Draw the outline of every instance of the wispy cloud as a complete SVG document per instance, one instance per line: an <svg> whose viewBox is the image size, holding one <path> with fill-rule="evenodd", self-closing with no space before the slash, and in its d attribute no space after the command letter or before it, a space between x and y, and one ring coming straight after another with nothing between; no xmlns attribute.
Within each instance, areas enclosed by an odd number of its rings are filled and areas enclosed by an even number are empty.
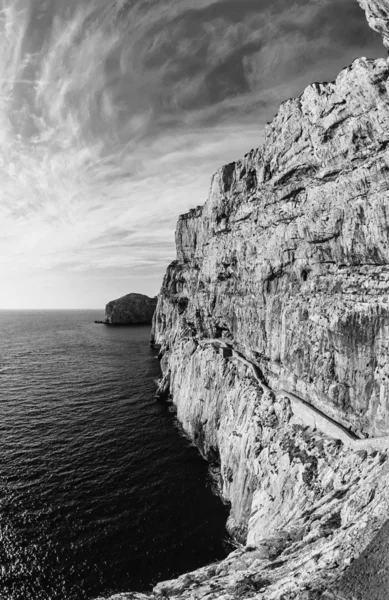
<svg viewBox="0 0 389 600"><path fill-rule="evenodd" d="M211 175L218 166L239 156L260 144L263 126L284 99L299 92L311 80L332 79L343 66L360 54L383 55L379 38L370 32L355 0L298 0L292 3L287 0L196 0L118 0L108 3L104 0L0 0L0 268L4 284L0 307L17 302L26 281L46 281L45 285L36 285L35 304L54 281L60 299L69 281L80 290L79 302L104 303L111 295L112 276L123 294L135 286L141 291L155 293L166 264L174 257L173 234L177 214L205 201ZM84 290L79 276L92 284ZM110 283L94 285L99 278Z"/></svg>

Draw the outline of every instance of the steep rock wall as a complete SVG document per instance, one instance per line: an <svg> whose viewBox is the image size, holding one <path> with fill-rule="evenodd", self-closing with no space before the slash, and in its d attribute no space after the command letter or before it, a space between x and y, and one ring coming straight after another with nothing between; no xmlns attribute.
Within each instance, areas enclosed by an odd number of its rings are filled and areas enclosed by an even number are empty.
<svg viewBox="0 0 389 600"><path fill-rule="evenodd" d="M180 422L201 451L220 470L220 492L231 504L230 531L245 544L223 561L158 585L151 594L119 594L117 600L143 600L147 598L296 600L387 599L389 568L376 555L388 555L387 535L389 470L387 439L380 437L389 435L388 384L389 270L388 266L389 134L388 62L359 59L332 83L311 84L298 99L286 102L266 131L264 147L217 171L207 203L180 217L176 232L177 260L167 269L154 318L153 336L161 346L161 394L175 403ZM389 47L389 13L387 0L359 0L373 28L381 32ZM342 438L358 440L345 446L336 438L336 428L343 427ZM313 407L304 412L305 402Z"/></svg>
<svg viewBox="0 0 389 600"><path fill-rule="evenodd" d="M224 167L214 177L209 198L205 205L180 218L176 232L178 260L169 267L161 292L154 327L156 340L171 352L178 338L220 337L255 362L269 385L287 389L326 411L329 415L361 435L385 435L389 433L388 296L389 285L388 202L389 136L388 65L385 60L360 59L340 74L335 83L310 85L299 99L287 101L267 129L263 148L247 155L243 160Z"/></svg>
<svg viewBox="0 0 389 600"><path fill-rule="evenodd" d="M177 406L178 419L204 455L220 466L222 496L232 504L228 530L251 547L260 548L271 540L282 538L280 553L291 553L283 544L294 539L296 528L310 545L312 532L299 530L304 515L329 502L344 479L340 446L308 427L289 398L300 398L359 438L389 435L389 265L389 132L388 64L386 60L361 59L340 73L335 83L311 84L298 99L286 101L275 118L266 128L264 147L219 170L213 178L208 202L180 217L176 232L177 260L168 267L153 322L155 341L161 345L162 390ZM352 550L347 533L351 520L341 511L348 497L340 495L337 532L318 532L317 544L333 554L332 535L342 547L342 560L322 559L332 564L334 582L339 575L342 561L352 560L372 538L373 530L353 532L359 537ZM304 589L301 578L291 593L283 596L282 587L290 578L289 567L261 598L293 598ZM388 493L383 482L375 519L376 530L385 523ZM363 468L347 471L355 484L352 494L362 494ZM309 573L318 590L329 574L316 564ZM181 582L157 590L187 596ZM302 543L297 561L310 562L312 555ZM345 461L356 462L363 451L345 450ZM368 519L369 501L361 507L360 518ZM197 581L198 591L187 597L200 597L207 592ZM254 365L256 377L246 365ZM234 359L237 354L248 364ZM386 462L386 451L379 460Z"/></svg>

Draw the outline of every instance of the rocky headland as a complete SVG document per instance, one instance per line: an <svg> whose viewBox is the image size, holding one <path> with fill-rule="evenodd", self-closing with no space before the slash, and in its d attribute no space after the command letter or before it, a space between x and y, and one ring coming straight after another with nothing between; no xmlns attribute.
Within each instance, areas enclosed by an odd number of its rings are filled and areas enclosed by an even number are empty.
<svg viewBox="0 0 389 600"><path fill-rule="evenodd" d="M160 393L176 405L178 419L201 453L220 470L221 494L231 507L227 528L241 545L225 560L156 586L151 594L120 594L114 600L157 598L224 600L251 598L267 600L372 600L389 598L388 518L389 508L389 61L360 58L341 72L334 83L312 83L299 98L286 101L266 129L263 147L220 169L213 178L207 203L179 217L176 233L177 260L170 265L164 279L153 322L153 335L160 348L162 374ZM360 0L369 20L389 44L389 4L383 0Z"/></svg>
<svg viewBox="0 0 389 600"><path fill-rule="evenodd" d="M157 297L151 298L143 294L131 293L110 302L105 306L105 317L103 321L95 321L98 323L109 325L123 325L146 324L151 324L157 304Z"/></svg>

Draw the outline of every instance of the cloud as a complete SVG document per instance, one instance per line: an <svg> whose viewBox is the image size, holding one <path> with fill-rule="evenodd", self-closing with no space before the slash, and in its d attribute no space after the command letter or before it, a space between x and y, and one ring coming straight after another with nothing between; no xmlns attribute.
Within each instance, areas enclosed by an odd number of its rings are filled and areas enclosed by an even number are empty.
<svg viewBox="0 0 389 600"><path fill-rule="evenodd" d="M217 167L260 145L264 123L272 117L281 101L300 92L311 80L333 79L341 68L359 54L384 54L378 36L369 30L355 0L295 0L196 0L120 0L109 2L97 0L0 0L0 220L4 234L0 236L0 267L4 279L14 282L28 276L59 276L69 281L83 271L86 279L114 272L119 281L125 275L139 282L140 273L153 273L155 293L166 264L174 257L174 230L177 214L205 201L211 176Z"/></svg>

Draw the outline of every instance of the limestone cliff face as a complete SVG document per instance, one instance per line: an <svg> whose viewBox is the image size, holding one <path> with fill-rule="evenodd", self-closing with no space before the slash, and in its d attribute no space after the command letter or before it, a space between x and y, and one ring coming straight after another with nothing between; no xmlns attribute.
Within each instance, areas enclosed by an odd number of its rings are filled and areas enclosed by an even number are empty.
<svg viewBox="0 0 389 600"><path fill-rule="evenodd" d="M139 324L150 324L157 304L157 298L151 298L145 295L132 293L110 302L106 305L105 312L105 318L104 322L107 324L116 325Z"/></svg>
<svg viewBox="0 0 389 600"><path fill-rule="evenodd" d="M298 99L286 101L273 121L266 127L264 147L219 170L213 179L207 203L180 217L176 232L177 260L167 269L152 326L157 344L161 344L162 390L176 404L178 419L204 455L220 466L222 496L232 504L228 530L253 550L253 554L239 554L214 570L215 584L225 574L224 584L214 596L205 573L157 587L157 592L191 598L219 597L223 588L228 598L240 597L235 572L245 572L247 592L262 598L300 598L304 589L321 594L330 581L336 583L349 563L358 556L387 518L388 502L386 469L389 428L389 243L389 110L388 61L359 59L341 73L334 83L311 84ZM353 438L374 438L383 452L378 454L371 439L364 450L342 447L330 427L341 427ZM316 433L307 420L308 411L297 410L295 400L302 407L310 405L329 426Z"/></svg>
<svg viewBox="0 0 389 600"><path fill-rule="evenodd" d="M203 454L220 469L220 493L232 505L227 529L243 544L224 561L158 585L150 595L124 594L120 598L242 599L283 600L386 599L389 586L389 563L371 562L375 547L382 558L388 555L385 524L389 513L389 153L389 62L362 58L341 72L334 83L311 84L299 98L285 102L274 120L266 128L264 145L215 173L207 203L180 217L176 232L177 260L167 269L153 322L153 335L161 347L161 395L176 403L178 419ZM389 46L389 13L387 0L359 0L372 26L381 32Z"/></svg>
<svg viewBox="0 0 389 600"><path fill-rule="evenodd" d="M250 153L242 160L222 168L213 179L209 198L205 206L179 218L176 235L178 260L170 266L164 281L155 318L155 337L169 353L169 363L172 370L179 345L185 339L221 338L255 362L270 386L291 391L326 411L330 416L361 434L384 435L389 433L389 370L388 357L389 297L389 215L388 210L389 130L388 63L384 60L360 59L339 75L335 83L313 84L298 99L285 102L273 122L267 126L264 147Z"/></svg>

